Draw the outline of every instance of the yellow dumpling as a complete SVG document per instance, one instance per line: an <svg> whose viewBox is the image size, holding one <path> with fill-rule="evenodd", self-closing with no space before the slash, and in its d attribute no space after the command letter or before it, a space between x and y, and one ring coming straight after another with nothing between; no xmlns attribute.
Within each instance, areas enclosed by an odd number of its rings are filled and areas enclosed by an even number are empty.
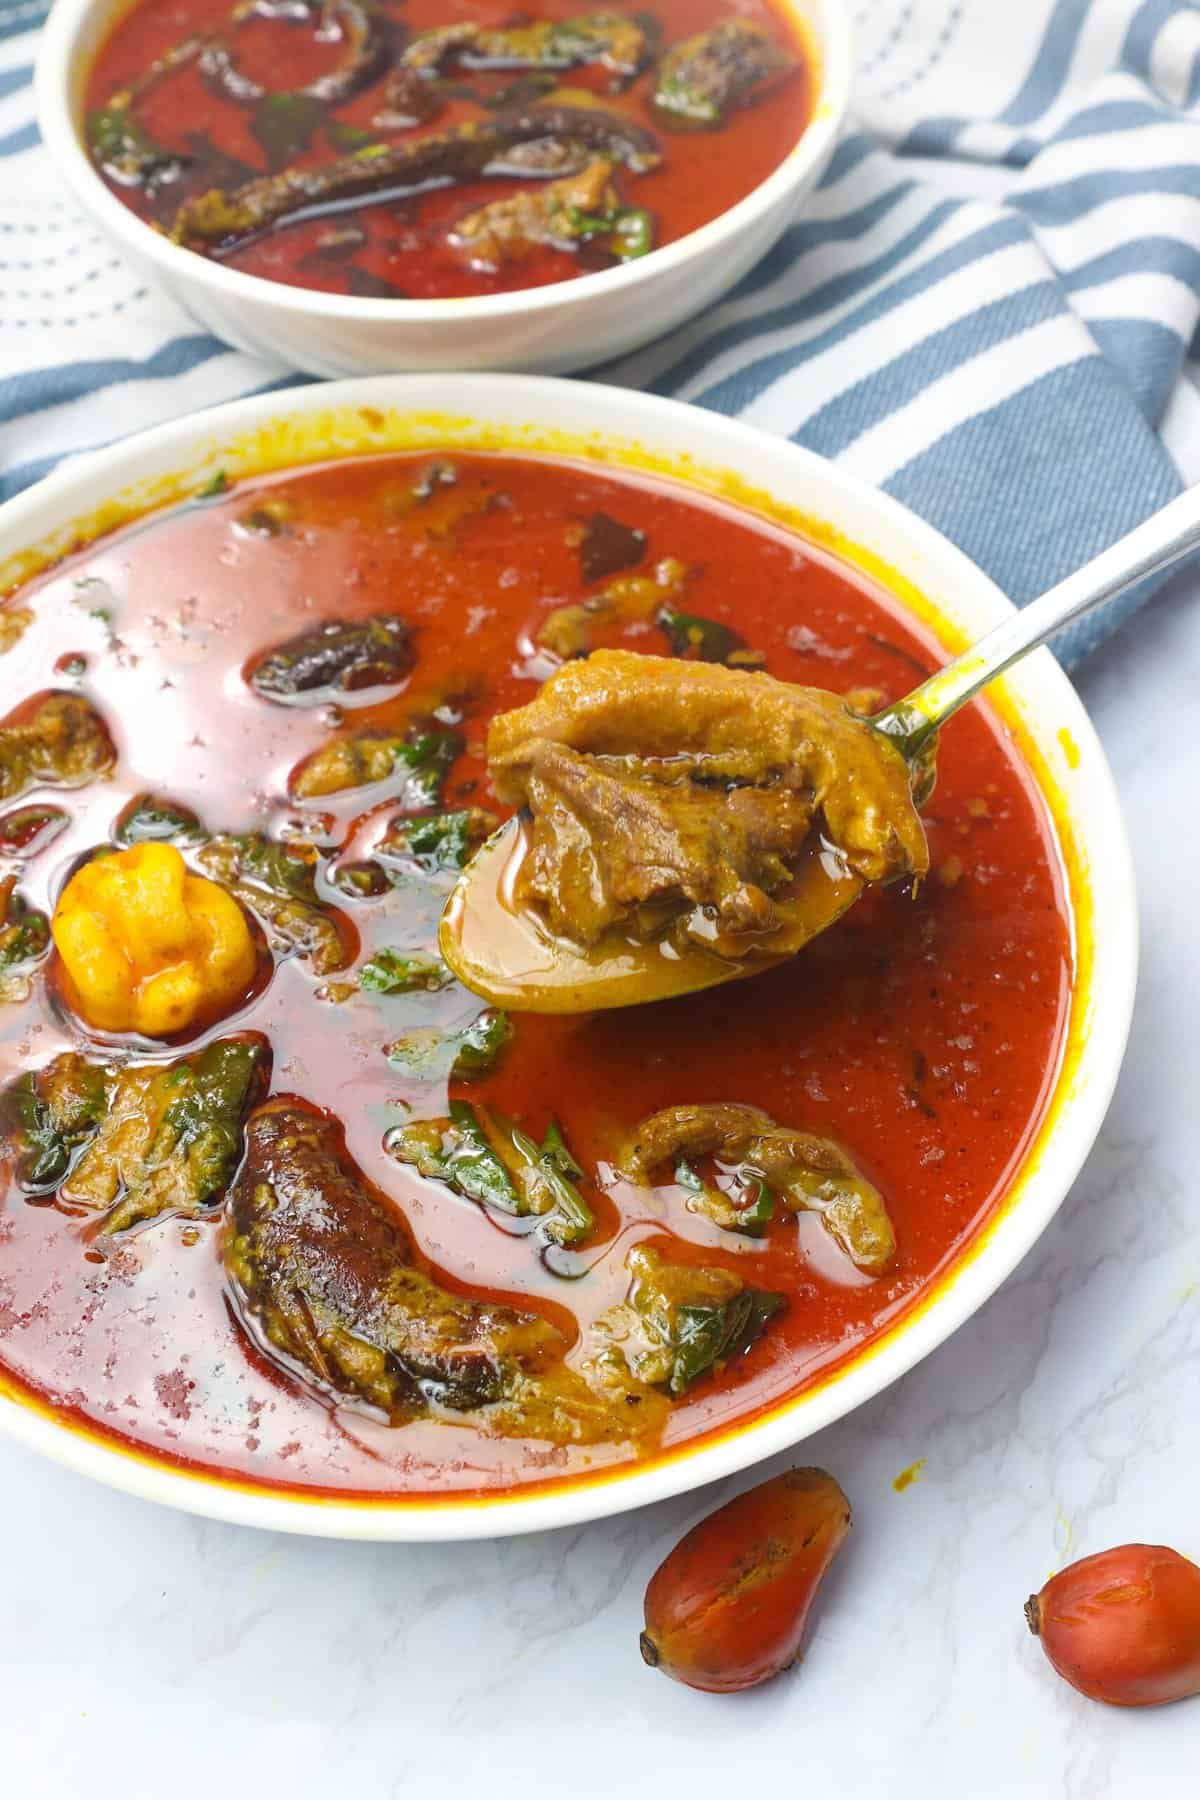
<svg viewBox="0 0 1200 1800"><path fill-rule="evenodd" d="M66 974L67 997L86 1023L107 1032L135 1031L150 1037L167 1037L219 1017L247 993L258 960L254 941L241 907L220 885L190 872L178 850L168 844L148 842L90 862L77 871L62 893L51 924L54 940Z"/></svg>

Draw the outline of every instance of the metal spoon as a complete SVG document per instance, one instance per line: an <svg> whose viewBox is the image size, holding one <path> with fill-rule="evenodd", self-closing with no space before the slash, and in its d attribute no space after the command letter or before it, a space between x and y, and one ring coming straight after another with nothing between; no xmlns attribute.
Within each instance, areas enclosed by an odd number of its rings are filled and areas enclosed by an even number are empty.
<svg viewBox="0 0 1200 1800"><path fill-rule="evenodd" d="M817 840L799 872L792 924L772 938L772 955L730 962L699 946L682 953L669 946L613 937L589 952L553 935L535 914L512 903L513 884L528 842L527 827L520 817L509 821L485 843L460 877L443 913L438 937L442 956L459 980L490 1002L517 1010L558 1014L605 1009L663 999L762 973L794 954L845 913L866 885L846 867L832 847ZM1200 489L1185 492L1093 560L1007 620L904 697L870 720L911 764L919 758L941 726L995 678L1069 624L1200 549Z"/></svg>

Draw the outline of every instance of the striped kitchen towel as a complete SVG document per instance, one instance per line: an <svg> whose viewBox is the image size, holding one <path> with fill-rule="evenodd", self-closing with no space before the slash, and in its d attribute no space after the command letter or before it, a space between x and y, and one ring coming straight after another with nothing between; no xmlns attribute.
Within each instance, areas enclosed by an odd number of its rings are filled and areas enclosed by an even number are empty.
<svg viewBox="0 0 1200 1800"><path fill-rule="evenodd" d="M738 415L842 461L927 516L982 565L1017 602L1027 600L1178 492L1181 480L1160 433L1181 384L1200 315L1200 3L1179 0L847 0L857 28L860 63L855 122L805 215L728 299L682 330L599 372L601 376ZM288 374L218 343L138 277L78 213L38 141L29 77L46 6L38 0L0 0L0 495L12 495L72 453L217 401L287 383ZM1066 661L1075 661L1118 621L1116 608L1059 643Z"/></svg>

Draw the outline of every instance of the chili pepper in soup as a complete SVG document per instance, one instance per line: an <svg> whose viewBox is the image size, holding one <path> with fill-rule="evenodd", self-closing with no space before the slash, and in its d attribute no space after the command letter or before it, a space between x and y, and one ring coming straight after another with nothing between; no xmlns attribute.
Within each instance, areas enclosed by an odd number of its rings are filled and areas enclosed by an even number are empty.
<svg viewBox="0 0 1200 1800"><path fill-rule="evenodd" d="M364 1495L493 1493L654 1458L794 1397L898 1322L952 1265L1004 1196L1046 1108L1063 1038L1071 981L1069 926L1053 835L1039 794L992 715L976 705L946 729L939 784L923 810L931 873L875 889L801 956L751 981L617 1014L553 1016L497 1012L456 984L436 954L438 916L462 864L503 815L484 755L490 720L530 701L565 657L616 648L834 690L862 710L899 696L936 660L930 644L865 579L783 528L663 480L529 456L361 458L206 490L82 549L11 597L3 612L0 935L0 1362L6 1378L87 1427L169 1459L265 1484Z"/></svg>
<svg viewBox="0 0 1200 1800"><path fill-rule="evenodd" d="M811 117L814 89L812 60L787 9L759 0L671 0L585 10L585 0L542 0L516 10L505 0L142 0L114 29L96 60L87 88L88 146L102 176L124 204L184 245L258 276L328 292L416 299L509 292L617 266L694 231L742 199L784 160Z"/></svg>

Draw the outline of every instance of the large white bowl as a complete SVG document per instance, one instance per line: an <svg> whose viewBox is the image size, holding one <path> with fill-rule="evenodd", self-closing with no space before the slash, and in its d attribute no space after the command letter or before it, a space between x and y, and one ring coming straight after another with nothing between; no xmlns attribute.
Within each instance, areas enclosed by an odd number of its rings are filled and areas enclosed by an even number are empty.
<svg viewBox="0 0 1200 1800"><path fill-rule="evenodd" d="M106 186L90 160L81 135L85 83L95 52L131 0L57 0L43 33L36 75L39 124L49 152L85 209L147 278L157 282L215 334L239 348L321 376L405 370L519 369L562 374L624 354L701 311L728 291L776 242L826 168L846 111L854 69L848 0L785 0L818 52L820 71L816 113L783 163L743 200L700 229L634 263L553 286L504 295L424 301L361 298L308 291L251 276L173 244L136 217ZM705 141L710 155L720 155L719 140Z"/></svg>
<svg viewBox="0 0 1200 1800"><path fill-rule="evenodd" d="M649 1467L493 1500L358 1502L293 1497L180 1470L127 1451L0 1390L0 1429L64 1464L137 1495L229 1521L329 1536L426 1540L498 1535L563 1525L634 1507L715 1480L792 1445L866 1401L910 1368L974 1313L1028 1251L1058 1209L1098 1132L1121 1064L1134 996L1137 950L1135 890L1127 842L1108 766L1086 714L1058 664L1045 649L1034 654L995 689L995 703L1032 767L1055 817L1072 896L1078 974L1067 1050L1045 1124L996 1217L919 1309L822 1384L753 1421ZM808 452L708 412L603 386L495 375L389 378L304 388L243 401L146 433L83 459L0 508L0 592L53 556L158 502L191 492L219 467L235 476L327 457L398 448L501 448L580 456L604 465L657 470L806 527L886 585L953 648L1001 621L1012 609L992 583L944 538L893 501Z"/></svg>

